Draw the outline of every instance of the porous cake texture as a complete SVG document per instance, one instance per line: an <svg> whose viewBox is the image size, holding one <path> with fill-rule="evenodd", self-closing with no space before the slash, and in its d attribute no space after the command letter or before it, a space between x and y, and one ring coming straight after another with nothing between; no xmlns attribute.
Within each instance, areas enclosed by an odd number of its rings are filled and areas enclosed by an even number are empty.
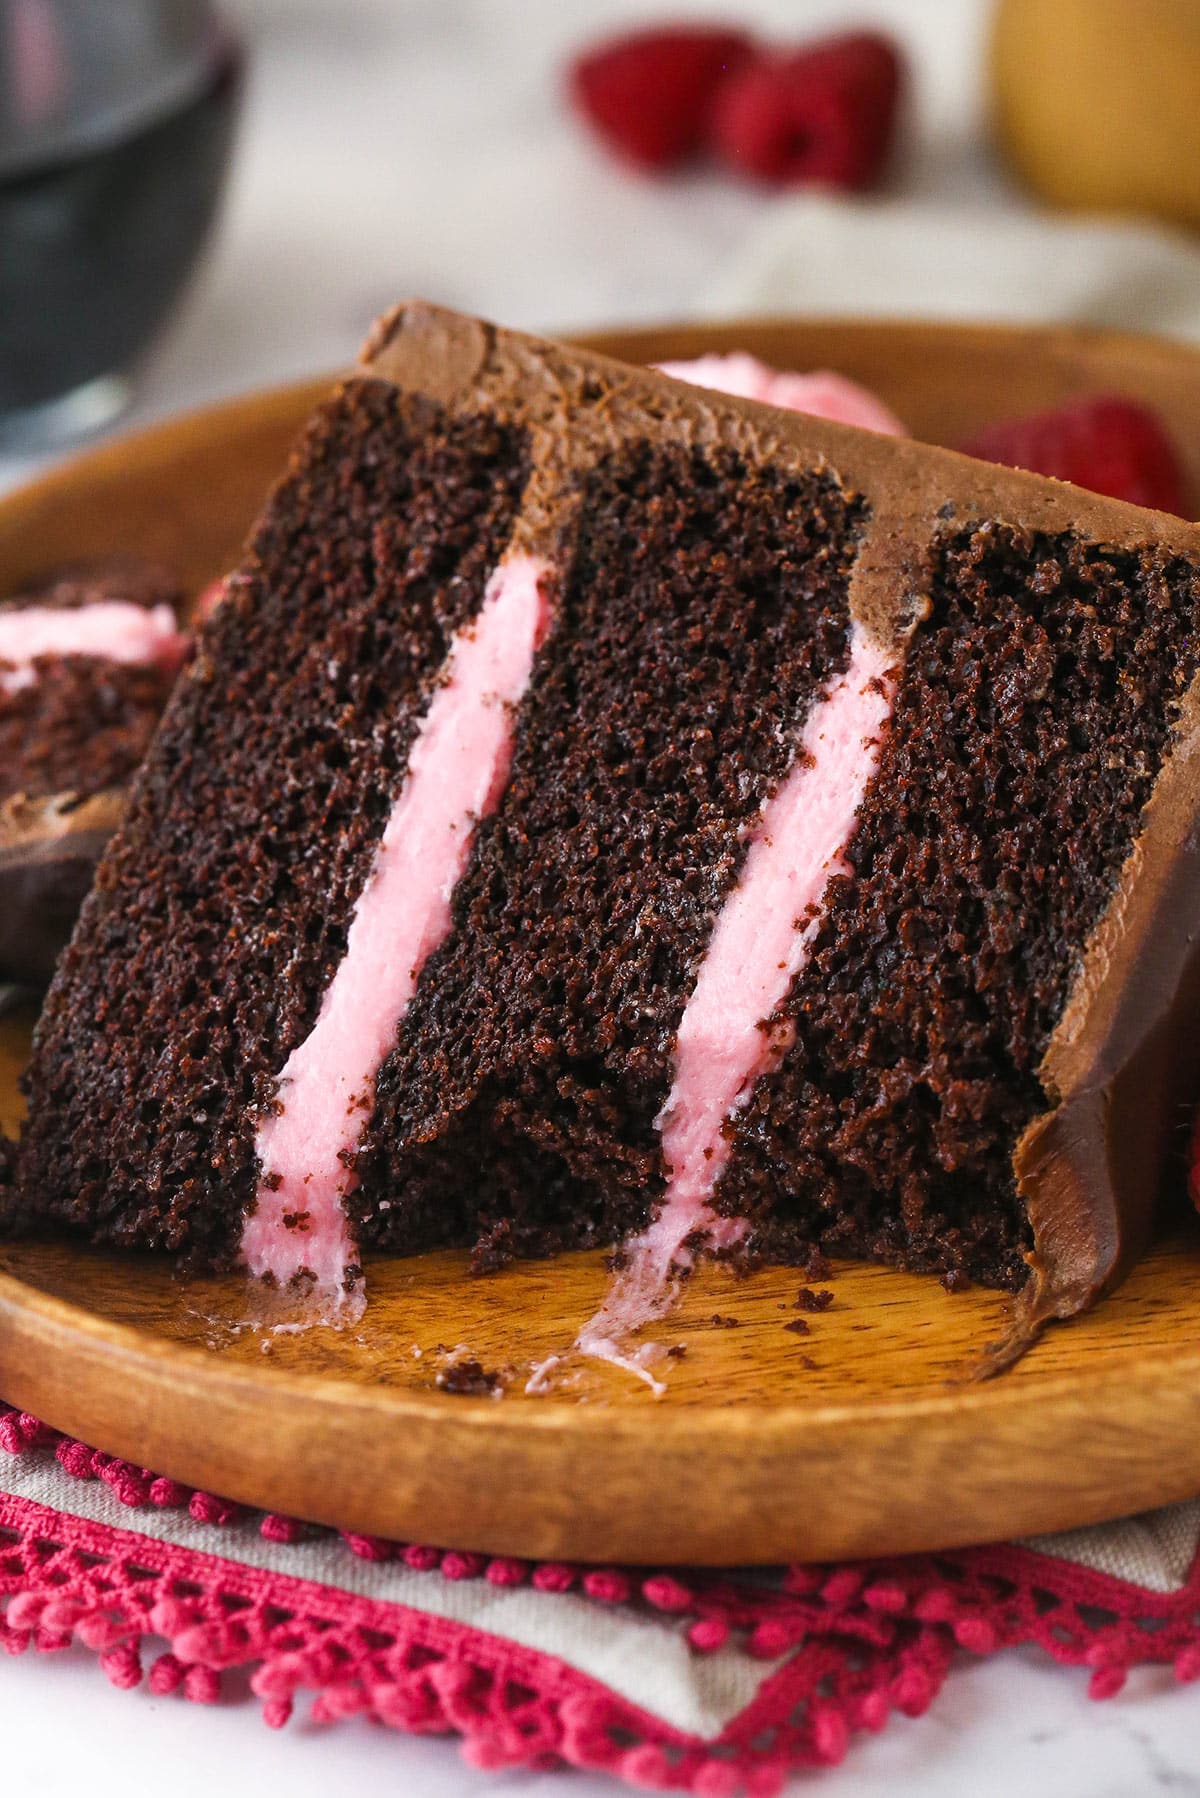
<svg viewBox="0 0 1200 1798"><path fill-rule="evenodd" d="M1015 1286L1024 1280L1032 1235L1011 1165L1015 1143L1047 1100L1038 1073L1084 955L1132 847L1184 697L1197 672L1195 570L1148 547L1120 551L1068 534L991 522L939 531L934 539L929 611L909 648L878 776L861 809L853 844L854 878L837 883L809 963L783 1006L797 1028L787 1062L758 1086L739 1115L722 1203L753 1218L777 1255L818 1238L824 1247Z"/></svg>
<svg viewBox="0 0 1200 1798"><path fill-rule="evenodd" d="M793 758L793 725L848 660L847 587L860 509L824 476L749 465L738 453L638 444L618 449L584 480L572 557L551 631L518 721L511 779L502 803L480 831L472 866L455 895L455 927L431 964L396 1050L384 1066L359 1160L363 1180L352 1202L365 1243L441 1243L449 1228L480 1243L479 1253L544 1251L566 1242L608 1242L647 1221L663 1176L656 1120L670 1087L675 1035L710 925L741 871L744 835ZM480 1174L464 1192L460 1169L473 1161Z"/></svg>
<svg viewBox="0 0 1200 1798"><path fill-rule="evenodd" d="M703 1247L803 1261L816 1247L1021 1290L1023 1332L1086 1303L1126 1265L1148 1229L1178 1108L1200 1075L1185 1008L1200 999L1191 932L1200 909L1199 532L1177 521L912 443L788 413L413 304L380 324L361 367L311 422L175 694L52 989L36 1039L14 1214L275 1279L357 1294L364 1254L467 1244L481 1267L570 1245L624 1242L610 1306L580 1340L611 1359Z"/></svg>

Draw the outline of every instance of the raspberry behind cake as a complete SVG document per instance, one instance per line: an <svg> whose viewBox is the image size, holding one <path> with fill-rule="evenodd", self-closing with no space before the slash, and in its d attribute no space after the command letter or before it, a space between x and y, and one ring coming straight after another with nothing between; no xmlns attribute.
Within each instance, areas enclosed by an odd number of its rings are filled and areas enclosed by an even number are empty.
<svg viewBox="0 0 1200 1798"><path fill-rule="evenodd" d="M1197 1076L1179 1020L1198 973L1190 935L1200 902L1196 632L1200 532L1163 517L932 449L730 398L419 305L378 328L363 367L314 418L178 688L55 982L37 1035L18 1170L19 1218L344 1293L359 1286L359 1252L473 1244L477 1263L626 1238L625 1272L584 1346L612 1355L705 1245L802 1260L815 1246L1022 1289L1024 1331L1089 1303L1145 1238L1176 1108Z"/></svg>

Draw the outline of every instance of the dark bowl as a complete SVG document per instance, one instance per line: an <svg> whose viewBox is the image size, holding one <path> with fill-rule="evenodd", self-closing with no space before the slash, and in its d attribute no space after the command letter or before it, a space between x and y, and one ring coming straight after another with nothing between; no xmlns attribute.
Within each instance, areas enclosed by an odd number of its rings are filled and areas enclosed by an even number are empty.
<svg viewBox="0 0 1200 1798"><path fill-rule="evenodd" d="M52 145L43 158L0 173L0 429L8 439L57 435L119 409L124 377L169 315L205 242L217 209L232 149L241 83L241 57L235 42L223 31L214 35L202 75L169 103L96 140ZM61 428L45 417L59 411Z"/></svg>

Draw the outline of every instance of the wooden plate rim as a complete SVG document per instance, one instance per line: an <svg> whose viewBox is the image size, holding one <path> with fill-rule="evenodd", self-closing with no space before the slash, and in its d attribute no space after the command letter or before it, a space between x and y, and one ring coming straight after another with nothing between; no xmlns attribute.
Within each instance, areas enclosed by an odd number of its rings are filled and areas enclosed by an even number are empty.
<svg viewBox="0 0 1200 1798"><path fill-rule="evenodd" d="M875 1432L896 1443L907 1426L956 1417L960 1444L989 1446L1009 1414L1018 1426L1031 1403L1041 1407L1077 1396L1086 1377L1088 1415L1098 1428L1128 1424L1131 1388L1149 1418L1161 1403L1173 1419L1200 1417L1200 1343L1166 1349L1131 1346L1123 1358L1088 1372L1067 1369L1038 1375L1034 1389L1019 1375L992 1385L948 1384L890 1399L789 1401L654 1407L652 1429L672 1467L681 1467L695 1438L717 1429L727 1444L777 1475L789 1474L805 1433L843 1434L869 1458ZM356 1418L410 1430L417 1468L409 1487L429 1499L428 1461L433 1448L476 1439L492 1471L524 1441L541 1443L559 1467L571 1446L589 1468L603 1465L604 1451L620 1444L627 1458L644 1439L647 1409L562 1402L512 1408L482 1399L377 1386L272 1368L269 1389L294 1416L324 1410L334 1436L342 1440ZM0 1343L30 1350L21 1393L7 1394L56 1422L72 1408L54 1386L97 1361L138 1397L143 1425L166 1387L235 1415L262 1401L263 1381L254 1369L101 1315L31 1285L0 1267ZM773 334L802 331L817 339L853 330L874 346L952 342L956 350L1087 359L1127 355L1162 377L1188 361L1200 370L1198 346L1100 327L966 323L833 316L647 325L624 331L574 334L575 341L633 359L668 336L680 355L712 347L753 347ZM103 445L82 451L0 501L0 517L23 531L85 480L110 481L130 461L172 463L220 434L272 419L285 423L321 397L338 376L333 374L225 398L175 418L154 421ZM512 1534L505 1525L472 1525L457 1537L460 1546L588 1560L640 1558L618 1531L607 1535L594 1516L578 1541L562 1525ZM735 1555L738 1561L771 1561L814 1549L797 1523L786 1541L777 1522ZM1200 1467L1194 1455L1187 1468L1158 1469L1153 1503L1185 1496ZM881 1549L948 1546L971 1537L961 1518L932 1537L875 1545ZM687 1556L716 1565L732 1558L709 1529L705 1546ZM821 1553L871 1552L871 1544L851 1537L818 1544ZM164 1431L146 1426L147 1457L188 1478L158 1453ZM1080 1523L1113 1513L1094 1497ZM317 1515L315 1520L369 1528L364 1520ZM1039 1528L1035 1506L1023 1513L1022 1529ZM229 1495L252 1504L261 1500L228 1486Z"/></svg>
<svg viewBox="0 0 1200 1798"><path fill-rule="evenodd" d="M32 1314L51 1329L104 1343L107 1353L135 1364L148 1358L169 1370L198 1376L205 1389L217 1383L247 1394L260 1393L262 1383L250 1369L184 1343L153 1336L31 1286L0 1268L0 1315L19 1322ZM615 1407L583 1407L554 1400L517 1412L485 1399L431 1391L407 1394L386 1386L359 1386L330 1377L298 1375L288 1370L271 1369L270 1388L301 1400L346 1402L348 1393L362 1398L374 1412L384 1407L400 1419L432 1414L484 1419L498 1431L558 1427L607 1436L620 1413ZM965 1375L961 1382L948 1382L921 1398L908 1394L889 1400L865 1400L861 1403L765 1404L742 1402L721 1412L722 1427L775 1428L792 1435L798 1424L832 1426L970 1410L1023 1409L1031 1394L1020 1379L975 1380ZM1195 1374L1200 1407L1200 1349L1146 1352L1135 1364L1139 1377L1174 1390L1184 1375ZM655 1410L655 1429L693 1435L699 1407L671 1411L665 1404ZM1079 1374L1063 1371L1037 1375L1038 1398L1060 1397L1078 1388ZM1127 1390L1134 1367L1124 1364L1091 1373L1089 1389Z"/></svg>

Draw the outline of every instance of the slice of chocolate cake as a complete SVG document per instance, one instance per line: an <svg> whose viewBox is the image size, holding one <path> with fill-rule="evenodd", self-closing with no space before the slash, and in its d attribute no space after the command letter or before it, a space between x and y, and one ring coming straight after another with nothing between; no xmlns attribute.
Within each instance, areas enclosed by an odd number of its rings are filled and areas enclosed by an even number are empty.
<svg viewBox="0 0 1200 1798"><path fill-rule="evenodd" d="M176 619L182 596L174 579L157 567L130 560L59 574L32 591L0 603L0 979L20 982L48 980L56 956L68 937L102 850L120 820L131 775L140 763L188 647Z"/></svg>
<svg viewBox="0 0 1200 1798"><path fill-rule="evenodd" d="M1184 1006L1200 1002L1199 530L954 454L777 410L415 305L383 321L361 368L313 420L175 694L57 976L37 1035L18 1173L21 1216L325 1291L354 1291L364 1253L474 1244L477 1263L624 1239L623 1271L580 1345L614 1359L704 1246L804 1259L815 1246L1022 1290L1022 1332L1088 1304L1144 1241L1178 1108L1200 1073Z"/></svg>

